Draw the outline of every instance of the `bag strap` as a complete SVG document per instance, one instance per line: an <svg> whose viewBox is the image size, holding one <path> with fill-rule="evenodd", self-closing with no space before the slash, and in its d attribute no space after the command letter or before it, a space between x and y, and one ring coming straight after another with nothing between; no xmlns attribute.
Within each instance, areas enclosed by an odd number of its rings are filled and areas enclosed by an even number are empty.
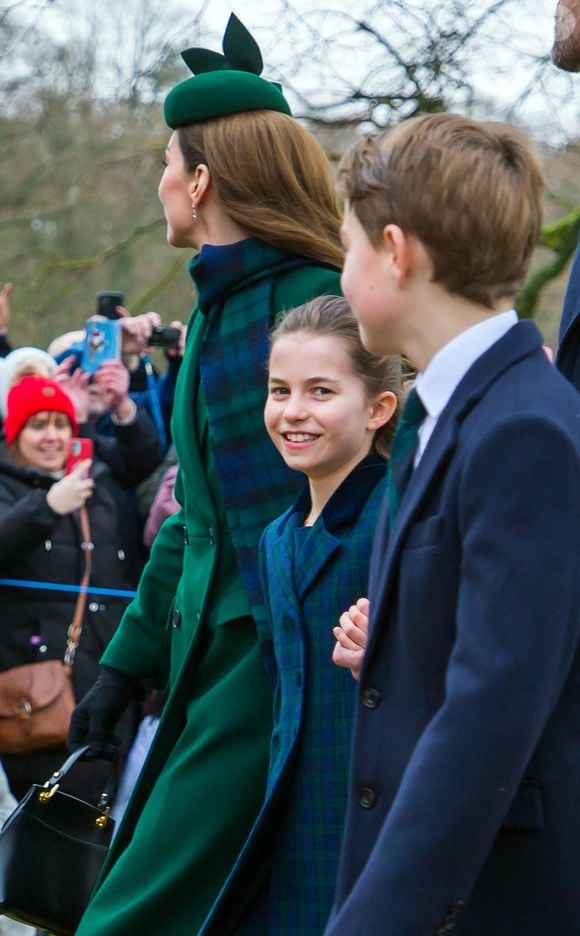
<svg viewBox="0 0 580 936"><path fill-rule="evenodd" d="M84 505L78 510L82 536L81 547L84 557L84 570L77 597L72 621L68 629L67 638L67 645L64 657L64 665L72 669L76 651L80 641L87 598L87 591L90 579L92 563L92 551L95 545L91 540L91 533L88 513Z"/></svg>
<svg viewBox="0 0 580 936"><path fill-rule="evenodd" d="M58 790L62 780L76 764L90 749L90 745L86 744L76 749L43 785L39 795L41 802L48 802ZM118 780L118 768L117 759L113 758L108 784L101 795L97 808L103 811L104 824L100 827L106 826L112 802L115 794Z"/></svg>

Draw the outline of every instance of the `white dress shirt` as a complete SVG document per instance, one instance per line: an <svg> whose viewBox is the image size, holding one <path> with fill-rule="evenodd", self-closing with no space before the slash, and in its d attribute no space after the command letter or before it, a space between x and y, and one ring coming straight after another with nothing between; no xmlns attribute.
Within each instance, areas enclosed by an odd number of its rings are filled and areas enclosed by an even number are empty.
<svg viewBox="0 0 580 936"><path fill-rule="evenodd" d="M510 310L491 317L463 331L436 353L425 370L417 375L415 387L420 398L428 413L418 431L419 440L414 459L414 468L418 465L440 416L460 382L475 361L510 330L518 320L515 310Z"/></svg>

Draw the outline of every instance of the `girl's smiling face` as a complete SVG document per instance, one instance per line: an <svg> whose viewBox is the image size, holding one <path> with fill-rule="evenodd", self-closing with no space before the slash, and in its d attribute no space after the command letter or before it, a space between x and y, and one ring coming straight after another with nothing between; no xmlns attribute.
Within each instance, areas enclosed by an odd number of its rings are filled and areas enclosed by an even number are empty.
<svg viewBox="0 0 580 936"><path fill-rule="evenodd" d="M277 339L272 347L269 365L268 397L265 409L265 424L270 437L289 467L303 472L313 481L335 477L339 483L370 451L376 426L374 418L374 401L369 399L362 381L354 374L345 342L338 337L301 332L294 332Z"/></svg>

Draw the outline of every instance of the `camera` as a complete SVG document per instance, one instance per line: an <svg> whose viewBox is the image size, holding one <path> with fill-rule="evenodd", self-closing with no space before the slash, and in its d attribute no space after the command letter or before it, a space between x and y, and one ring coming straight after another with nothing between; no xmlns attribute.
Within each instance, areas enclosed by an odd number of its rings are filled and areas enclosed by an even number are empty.
<svg viewBox="0 0 580 936"><path fill-rule="evenodd" d="M175 347L179 341L181 333L179 329L168 326L154 326L148 341L149 347L171 348Z"/></svg>

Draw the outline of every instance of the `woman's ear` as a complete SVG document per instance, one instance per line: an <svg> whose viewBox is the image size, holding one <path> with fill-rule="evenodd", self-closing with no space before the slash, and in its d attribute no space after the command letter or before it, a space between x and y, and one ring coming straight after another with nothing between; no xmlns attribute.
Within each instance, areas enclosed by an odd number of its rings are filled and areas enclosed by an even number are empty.
<svg viewBox="0 0 580 936"><path fill-rule="evenodd" d="M209 168L204 164L200 164L190 172L190 180L188 186L188 190L192 205L192 209L198 209L205 198L211 185L211 174Z"/></svg>
<svg viewBox="0 0 580 936"><path fill-rule="evenodd" d="M371 405L371 415L367 424L369 430L375 431L388 423L395 413L397 409L398 401L395 393L388 391L384 391L374 399Z"/></svg>

